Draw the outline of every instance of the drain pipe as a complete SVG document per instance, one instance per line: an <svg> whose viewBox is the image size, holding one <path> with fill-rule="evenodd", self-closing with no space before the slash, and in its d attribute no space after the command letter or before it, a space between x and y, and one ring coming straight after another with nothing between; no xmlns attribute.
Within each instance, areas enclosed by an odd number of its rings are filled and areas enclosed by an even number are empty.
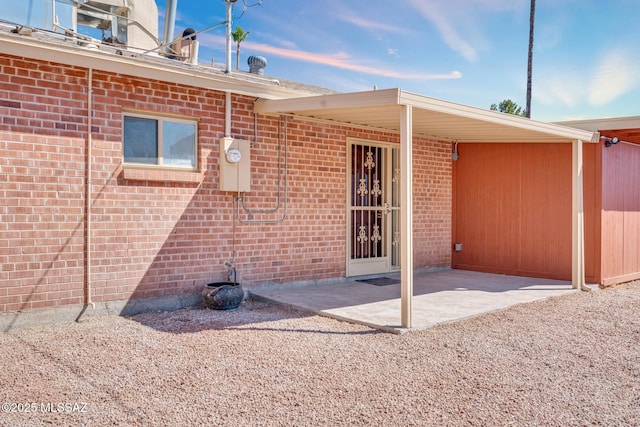
<svg viewBox="0 0 640 427"><path fill-rule="evenodd" d="M87 158L86 162L85 195L85 307L89 305L95 310L95 305L92 300L91 267L91 240L92 224L91 220L92 214L91 206L92 202L92 101L93 81L92 68L88 68L87 111L87 143L86 154Z"/></svg>

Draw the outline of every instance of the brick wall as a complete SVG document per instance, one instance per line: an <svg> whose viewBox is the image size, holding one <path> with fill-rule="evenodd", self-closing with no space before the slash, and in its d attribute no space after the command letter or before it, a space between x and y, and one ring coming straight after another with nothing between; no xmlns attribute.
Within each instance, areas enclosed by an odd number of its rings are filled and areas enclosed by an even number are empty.
<svg viewBox="0 0 640 427"><path fill-rule="evenodd" d="M85 141L82 127L86 113L85 71L44 63L35 65L19 58L0 57L0 121L0 311L10 311L83 302L84 246L84 185Z"/></svg>
<svg viewBox="0 0 640 427"><path fill-rule="evenodd" d="M398 143L398 135L318 123L259 116L255 132L252 97L232 96L232 137L256 141L252 149L252 189L243 202L252 211L278 208L278 180L280 174L280 208L274 213L240 214L243 221L268 220L270 224L243 224L233 219L236 212L235 194L218 191L219 140L224 134L224 93L215 91L92 71L92 174L90 178L91 238L91 279L95 302L193 292L209 281L227 280L223 262L235 258L239 278L245 286L345 276L345 210L346 140L351 137ZM0 118L0 216L0 312L83 302L84 291L87 128L89 70L4 56L0 60ZM451 240L451 166L449 145L416 137L414 154L415 266L450 266ZM145 171L129 173L122 168L122 109L198 118L200 174ZM287 147L287 217L280 223L284 207L284 151Z"/></svg>
<svg viewBox="0 0 640 427"><path fill-rule="evenodd" d="M414 267L451 267L452 240L452 171L451 148L450 144L432 140L416 138L414 142L413 185L414 211Z"/></svg>

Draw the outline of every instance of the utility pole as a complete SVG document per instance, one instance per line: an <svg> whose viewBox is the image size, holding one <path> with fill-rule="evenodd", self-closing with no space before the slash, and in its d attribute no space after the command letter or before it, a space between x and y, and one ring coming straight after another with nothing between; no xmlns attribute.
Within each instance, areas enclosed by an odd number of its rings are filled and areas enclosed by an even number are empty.
<svg viewBox="0 0 640 427"><path fill-rule="evenodd" d="M534 38L535 5L536 1L535 0L531 0L530 17L529 40L528 57L527 80L526 104L525 109L525 117L530 118L531 116L531 103L532 81L533 50Z"/></svg>
<svg viewBox="0 0 640 427"><path fill-rule="evenodd" d="M226 66L225 73L229 74L231 71L231 57L232 21L232 5L238 0L225 0L226 4Z"/></svg>

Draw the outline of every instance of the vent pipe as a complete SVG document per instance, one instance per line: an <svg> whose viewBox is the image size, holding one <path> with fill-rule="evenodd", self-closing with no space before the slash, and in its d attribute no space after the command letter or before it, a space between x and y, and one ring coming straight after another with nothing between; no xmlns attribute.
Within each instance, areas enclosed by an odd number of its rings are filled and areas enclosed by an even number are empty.
<svg viewBox="0 0 640 427"><path fill-rule="evenodd" d="M175 24L177 5L178 0L166 0L166 9L164 30L163 37L163 44L169 46L173 39L174 38Z"/></svg>

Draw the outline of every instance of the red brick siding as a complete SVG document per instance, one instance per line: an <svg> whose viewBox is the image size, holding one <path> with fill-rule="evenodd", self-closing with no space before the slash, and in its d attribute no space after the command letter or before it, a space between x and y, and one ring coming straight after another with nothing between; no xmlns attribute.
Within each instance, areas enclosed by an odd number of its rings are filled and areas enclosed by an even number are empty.
<svg viewBox="0 0 640 427"><path fill-rule="evenodd" d="M234 221L235 194L218 191L219 140L224 136L224 94L220 92L94 71L92 89L91 274L94 302L192 292L209 281L226 280L223 261L235 258L239 278L244 285L339 277L345 275L345 186L347 137L398 143L398 135L291 119L286 122L288 203L286 221L271 224L249 225ZM88 70L3 56L0 61L2 71L0 109L1 224L0 229L0 311L79 303L83 301L84 253L84 223ZM197 118L199 122L199 157L202 182L186 182L125 179L122 167L122 109ZM416 137L414 155L415 229L415 266L450 266L451 224L451 165L449 145ZM278 183L278 118L259 116L257 136L254 132L253 97L232 96L232 136L257 142L252 148L252 189L244 201L250 209L270 209L276 207ZM284 192L282 206L276 213L250 216L242 213L243 220L258 219L277 220L284 211ZM283 121L281 148L285 145Z"/></svg>
<svg viewBox="0 0 640 427"><path fill-rule="evenodd" d="M414 144L413 182L414 222L414 267L451 267L452 231L452 171L451 146L447 143L426 139L415 139Z"/></svg>
<svg viewBox="0 0 640 427"><path fill-rule="evenodd" d="M2 98L0 105L0 229L0 311L9 311L82 302L84 269L84 188L86 92L85 72L77 69L44 63L35 64L16 58L0 57L0 91Z"/></svg>

